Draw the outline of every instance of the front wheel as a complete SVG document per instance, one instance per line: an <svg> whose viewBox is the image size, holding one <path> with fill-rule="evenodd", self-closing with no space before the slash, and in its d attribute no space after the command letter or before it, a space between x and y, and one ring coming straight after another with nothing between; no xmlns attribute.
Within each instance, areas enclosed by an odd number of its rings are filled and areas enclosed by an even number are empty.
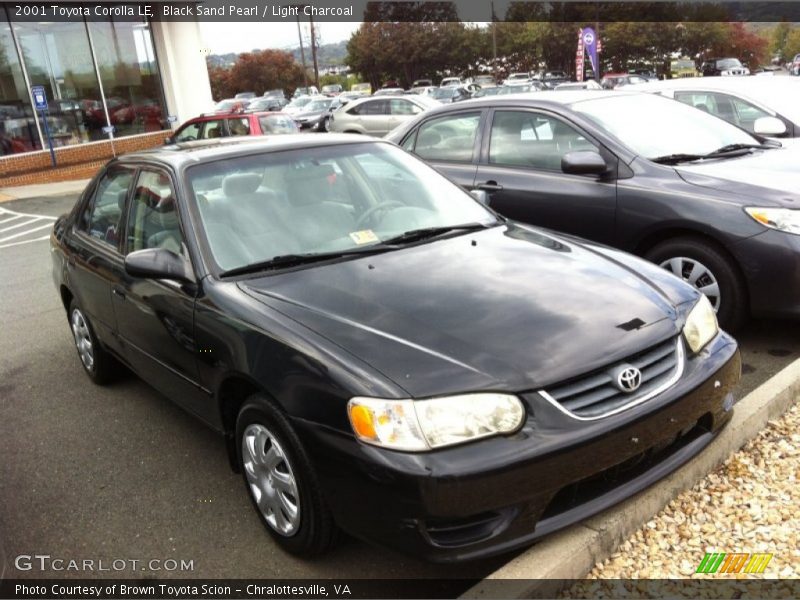
<svg viewBox="0 0 800 600"><path fill-rule="evenodd" d="M337 531L333 518L324 501L314 470L309 458L284 414L266 398L257 395L250 398L239 414L236 427L239 464L249 496L264 526L279 545L292 554L308 557L324 554L334 545Z"/></svg>
<svg viewBox="0 0 800 600"><path fill-rule="evenodd" d="M693 238L678 238L660 243L647 252L645 257L692 285L707 296L716 313L721 327L729 331L734 331L743 325L747 318L748 311L746 287L736 267L724 253L709 243Z"/></svg>

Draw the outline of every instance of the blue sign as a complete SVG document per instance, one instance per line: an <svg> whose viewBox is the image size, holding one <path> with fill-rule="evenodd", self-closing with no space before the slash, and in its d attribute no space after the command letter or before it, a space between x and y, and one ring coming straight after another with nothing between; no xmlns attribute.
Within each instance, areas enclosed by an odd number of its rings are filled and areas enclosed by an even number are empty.
<svg viewBox="0 0 800 600"><path fill-rule="evenodd" d="M595 77L599 77L598 52L598 40L594 29L587 27L582 30L582 39L585 51L589 56L589 57Z"/></svg>
<svg viewBox="0 0 800 600"><path fill-rule="evenodd" d="M111 125L112 126L103 126L102 128L102 132L106 134L110 134L115 132L115 126Z"/></svg>
<svg viewBox="0 0 800 600"><path fill-rule="evenodd" d="M33 98L34 104L34 108L39 111L46 110L48 107L45 89L44 86L37 85L31 87L31 93Z"/></svg>

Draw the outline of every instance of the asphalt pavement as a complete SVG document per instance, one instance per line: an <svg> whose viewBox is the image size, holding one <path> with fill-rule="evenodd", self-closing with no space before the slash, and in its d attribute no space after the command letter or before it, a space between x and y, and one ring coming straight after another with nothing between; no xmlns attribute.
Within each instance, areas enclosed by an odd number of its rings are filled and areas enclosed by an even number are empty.
<svg viewBox="0 0 800 600"><path fill-rule="evenodd" d="M454 566L431 565L347 538L329 556L307 562L283 553L270 539L249 503L240 477L229 470L222 439L132 375L108 387L95 387L83 373L50 271L49 243L42 239L52 218L69 211L77 195L7 201L0 208L0 457L0 577L77 577L88 576L242 578L474 578L490 574L505 561L501 558ZM800 355L800 323L757 320L739 335L744 361L740 398ZM19 570L14 566L18 555L38 555L95 562L95 572ZM192 570L166 570L169 559L194 562ZM100 559L107 567L115 560L127 561L124 570L96 571ZM3 243L4 236L29 230L35 230ZM141 566L155 559L162 570ZM29 222L5 233L3 227ZM3 224L16 214L28 215Z"/></svg>

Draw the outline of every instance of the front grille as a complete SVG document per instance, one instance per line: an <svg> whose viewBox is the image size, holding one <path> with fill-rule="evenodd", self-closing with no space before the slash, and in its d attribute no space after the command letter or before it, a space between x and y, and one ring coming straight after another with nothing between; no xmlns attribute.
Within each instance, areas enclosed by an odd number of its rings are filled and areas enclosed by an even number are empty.
<svg viewBox="0 0 800 600"><path fill-rule="evenodd" d="M672 338L615 364L545 390L540 390L541 394L578 418L590 419L602 417L619 411L663 391L675 382L682 372L683 364L683 349L679 339ZM616 373L627 366L636 367L641 373L641 384L635 391L630 393L621 390L616 383Z"/></svg>

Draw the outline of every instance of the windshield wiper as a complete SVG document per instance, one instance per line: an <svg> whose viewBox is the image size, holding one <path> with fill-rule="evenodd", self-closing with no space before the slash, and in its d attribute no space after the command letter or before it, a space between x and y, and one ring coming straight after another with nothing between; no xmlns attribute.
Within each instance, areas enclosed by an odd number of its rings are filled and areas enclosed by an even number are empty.
<svg viewBox="0 0 800 600"><path fill-rule="evenodd" d="M736 143L723 146L711 152L704 154L676 153L649 159L652 161L661 164L677 164L681 162L687 162L704 159L721 158L740 156L747 153L753 149L772 149L781 146L772 144L755 144Z"/></svg>
<svg viewBox="0 0 800 600"><path fill-rule="evenodd" d="M487 229L489 225L476 222L449 226L439 226L410 230L398 235L383 241L384 245L394 245L416 241L455 231L471 231L481 229Z"/></svg>
<svg viewBox="0 0 800 600"><path fill-rule="evenodd" d="M677 164L681 162L686 162L698 160L706 158L706 155L698 154L676 153L652 158L649 160L661 164Z"/></svg>
<svg viewBox="0 0 800 600"><path fill-rule="evenodd" d="M291 267L334 259L354 255L364 255L391 250L383 244L378 244L366 248L320 253L290 254L276 256L268 260L258 262L227 270L220 273L220 277L227 277L275 269Z"/></svg>

